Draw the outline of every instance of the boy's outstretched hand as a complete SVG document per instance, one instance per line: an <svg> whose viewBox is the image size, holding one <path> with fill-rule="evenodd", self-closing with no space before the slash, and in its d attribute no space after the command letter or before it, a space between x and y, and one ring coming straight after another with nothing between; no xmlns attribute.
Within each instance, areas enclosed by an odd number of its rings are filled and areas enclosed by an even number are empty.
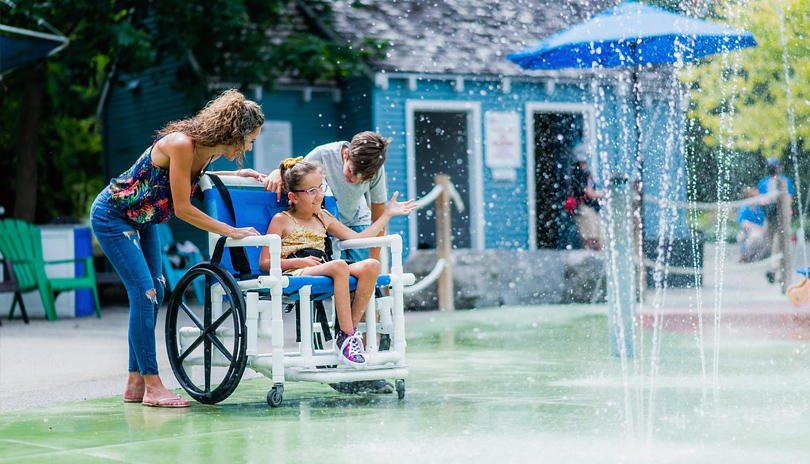
<svg viewBox="0 0 810 464"><path fill-rule="evenodd" d="M413 199L408 200L404 202L397 202L398 192L394 192L391 199L386 207L386 212L391 216L403 215L407 215L414 211L417 207Z"/></svg>

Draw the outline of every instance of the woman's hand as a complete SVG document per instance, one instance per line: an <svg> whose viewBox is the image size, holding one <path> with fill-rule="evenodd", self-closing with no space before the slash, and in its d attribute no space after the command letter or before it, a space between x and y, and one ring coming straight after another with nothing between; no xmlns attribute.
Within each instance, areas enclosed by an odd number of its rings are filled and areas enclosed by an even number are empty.
<svg viewBox="0 0 810 464"><path fill-rule="evenodd" d="M304 258L296 258L296 269L310 267L322 264L322 260L314 256L309 256Z"/></svg>
<svg viewBox="0 0 810 464"><path fill-rule="evenodd" d="M409 200L405 202L397 202L398 192L394 192L390 201L387 205L385 211L389 216L405 215L409 214L415 210L417 206L413 199Z"/></svg>
<svg viewBox="0 0 810 464"><path fill-rule="evenodd" d="M276 169L266 176L265 175L264 184L265 191L277 193L277 201L280 201L281 197L282 184L281 179L280 171Z"/></svg>
<svg viewBox="0 0 810 464"><path fill-rule="evenodd" d="M252 227L247 227L245 228L235 228L227 235L233 239L240 239L252 236L257 236L261 235Z"/></svg>
<svg viewBox="0 0 810 464"><path fill-rule="evenodd" d="M254 178L260 182L264 183L267 176L256 171L252 169L241 169L235 172L237 176L242 177Z"/></svg>

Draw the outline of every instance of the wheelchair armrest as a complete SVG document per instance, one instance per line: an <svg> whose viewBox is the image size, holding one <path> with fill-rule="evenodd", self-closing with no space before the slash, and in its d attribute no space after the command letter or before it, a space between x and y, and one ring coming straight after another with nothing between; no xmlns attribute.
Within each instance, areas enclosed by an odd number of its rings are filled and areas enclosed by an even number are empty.
<svg viewBox="0 0 810 464"><path fill-rule="evenodd" d="M402 263L402 237L397 234L385 235L387 236L345 240L336 242L336 248L339 250L343 249L366 248L378 247L386 245L389 247L391 255L391 274L400 274L403 272Z"/></svg>
<svg viewBox="0 0 810 464"><path fill-rule="evenodd" d="M270 268L268 275L276 279L280 279L282 275L281 266L281 239L279 235L275 234L265 234L267 235L254 236L238 239L226 238L224 245L226 248L231 247L268 247L270 256ZM209 232L209 249L212 253L216 246L217 241L222 237Z"/></svg>
<svg viewBox="0 0 810 464"><path fill-rule="evenodd" d="M277 246L279 253L281 249L281 239L279 235L273 234L268 234L266 235L254 236L237 239L228 238L225 242L225 247L236 247L259 246L266 246L270 248L271 254ZM211 240L211 249L213 249L216 242L220 237L214 234L209 234L209 240Z"/></svg>
<svg viewBox="0 0 810 464"><path fill-rule="evenodd" d="M395 241L401 243L401 236L396 234L386 235L386 236L366 238L356 239L340 240L336 242L340 249L370 248L382 246L394 246Z"/></svg>

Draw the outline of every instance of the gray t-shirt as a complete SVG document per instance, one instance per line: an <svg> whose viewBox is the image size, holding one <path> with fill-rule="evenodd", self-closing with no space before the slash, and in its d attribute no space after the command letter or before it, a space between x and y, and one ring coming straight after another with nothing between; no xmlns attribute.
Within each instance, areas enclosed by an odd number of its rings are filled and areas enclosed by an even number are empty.
<svg viewBox="0 0 810 464"><path fill-rule="evenodd" d="M370 192L370 203L384 203L388 200L387 195L386 177L384 167L382 167L371 181L352 184L347 182L343 173L343 162L341 154L342 147L350 145L345 141L339 141L317 147L305 156L306 161L317 161L323 166L325 179L337 201L339 213L339 220L346 226L366 226L371 224L371 213L365 198L366 192Z"/></svg>

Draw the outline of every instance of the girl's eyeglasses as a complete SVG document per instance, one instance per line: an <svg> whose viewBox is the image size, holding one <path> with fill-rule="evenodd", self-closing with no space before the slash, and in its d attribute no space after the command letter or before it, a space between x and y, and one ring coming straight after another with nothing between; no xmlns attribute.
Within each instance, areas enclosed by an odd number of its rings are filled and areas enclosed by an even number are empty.
<svg viewBox="0 0 810 464"><path fill-rule="evenodd" d="M314 187L304 190L292 190L292 192L301 193L305 193L309 195L313 196L319 193L325 194L327 190L327 188L326 184L322 184L322 185L318 187Z"/></svg>

